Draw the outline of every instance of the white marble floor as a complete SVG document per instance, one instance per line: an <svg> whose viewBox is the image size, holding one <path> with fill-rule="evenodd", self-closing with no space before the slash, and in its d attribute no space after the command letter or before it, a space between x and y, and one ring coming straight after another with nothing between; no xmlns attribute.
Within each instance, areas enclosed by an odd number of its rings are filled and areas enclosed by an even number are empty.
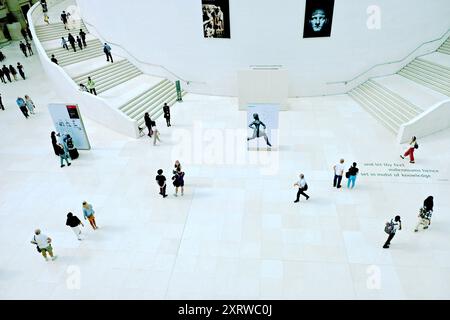
<svg viewBox="0 0 450 320"><path fill-rule="evenodd" d="M280 113L279 152L248 152L240 129L246 126L246 114L238 111L236 98L187 95L184 102L173 107L173 127L167 128L158 120L162 135L161 145L153 146L147 138L133 140L105 128L90 119L84 119L93 149L82 153L71 167L61 168L50 144L50 132L53 128L46 106L49 102L63 101L45 77L36 58L22 59L16 47L3 49L8 58L7 64L23 60L29 80L0 86L6 111L0 111L0 233L3 249L0 258L0 299L262 299L450 299L450 181L450 130L420 140L416 165L411 165L398 157L403 147L397 145L393 136L346 95L292 100L292 110ZM170 187L168 199L161 199L154 179L158 168L163 168L168 175L175 159L180 160L186 173L186 191L184 197L175 198ZM84 199L91 202L97 212L98 232L84 227L85 241L78 242L64 222L69 210L81 217L81 203ZM362 173L354 190L332 188L332 166L342 156L348 163L357 161ZM46 262L29 242L37 226L53 239L54 248L59 257L55 262ZM429 194L435 196L435 213L429 231L413 233L418 208ZM385 239L384 222L396 214L401 214L405 228L396 235L389 250L381 249ZM26 121L14 103L16 96L28 94L34 99L38 109L37 115ZM294 205L295 190L292 185L301 171L306 175L311 199ZM417 176L393 176L400 169L418 169Z"/></svg>

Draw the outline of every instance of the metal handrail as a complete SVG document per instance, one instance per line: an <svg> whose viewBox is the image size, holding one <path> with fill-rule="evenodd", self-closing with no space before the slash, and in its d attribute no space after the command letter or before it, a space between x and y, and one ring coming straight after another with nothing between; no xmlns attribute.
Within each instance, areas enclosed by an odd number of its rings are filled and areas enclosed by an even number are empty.
<svg viewBox="0 0 450 320"><path fill-rule="evenodd" d="M349 80L344 81L328 82L326 83L327 85L344 83L346 85L350 82L354 81L355 80L365 74L377 67L387 65L399 63L405 60L406 59L423 46L427 44L441 40L449 33L450 29L448 29L442 36L436 39L428 41L423 43L417 47L410 53L405 57L402 59L395 61L377 64L366 70L366 71L362 72L356 76Z"/></svg>
<svg viewBox="0 0 450 320"><path fill-rule="evenodd" d="M141 60L132 54L129 50L125 48L121 45L113 42L103 37L95 26L87 21L86 19L82 18L82 21L87 25L95 29L98 35L99 35L109 44L111 44L120 48L124 51L135 60L139 63L153 67L157 67L162 69L177 79L182 81L188 85L191 83L204 84L206 84L206 82L202 82L196 81L186 80L174 73L164 66L162 65L149 63Z"/></svg>

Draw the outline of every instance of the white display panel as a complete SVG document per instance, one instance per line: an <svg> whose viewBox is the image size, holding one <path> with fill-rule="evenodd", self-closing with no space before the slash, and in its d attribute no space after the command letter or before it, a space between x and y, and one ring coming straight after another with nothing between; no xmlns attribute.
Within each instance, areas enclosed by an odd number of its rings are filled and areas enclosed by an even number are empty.
<svg viewBox="0 0 450 320"><path fill-rule="evenodd" d="M278 145L279 112L280 106L276 104L249 104L247 107L247 121L246 125L248 132L247 136L248 150L252 151L257 150L273 150L277 149Z"/></svg>
<svg viewBox="0 0 450 320"><path fill-rule="evenodd" d="M257 70L246 70L238 71L239 99L239 109L244 110L250 103L270 103L279 105L279 110L287 110L288 104L288 93L289 85L288 72L285 70Z"/></svg>
<svg viewBox="0 0 450 320"><path fill-rule="evenodd" d="M82 150L90 150L91 148L78 106L74 104L59 104L55 103L53 104L49 104L48 108L54 124L57 133L59 133L62 135L68 134L72 137L74 145L77 149Z"/></svg>

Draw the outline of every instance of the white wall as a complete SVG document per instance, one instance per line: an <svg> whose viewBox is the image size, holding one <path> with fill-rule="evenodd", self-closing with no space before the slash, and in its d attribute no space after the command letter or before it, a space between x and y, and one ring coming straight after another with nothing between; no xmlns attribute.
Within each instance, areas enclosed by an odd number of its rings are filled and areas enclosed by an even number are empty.
<svg viewBox="0 0 450 320"><path fill-rule="evenodd" d="M446 100L438 103L407 123L402 125L400 129L398 134L397 139L399 143L405 143L409 141L413 135L418 138L426 136L448 128L450 128L450 100Z"/></svg>
<svg viewBox="0 0 450 320"><path fill-rule="evenodd" d="M302 39L305 0L262 1L258 0L230 0L231 39L203 39L201 0L135 0L131 1L115 0L77 0L83 18L94 25L104 39L123 45L141 61L163 65L183 78L192 81L203 81L207 84L193 84L187 87L188 91L201 93L237 96L237 70L260 64L283 65L290 73L290 97L326 94L346 91L347 87L340 85L326 85L330 82L350 79L376 64L402 59L422 43L442 36L450 27L450 0L336 0L331 38ZM366 25L367 17L367 6L377 4L381 9L381 30L369 30ZM396 71L384 68L383 72L391 73ZM431 49L438 47L437 42Z"/></svg>

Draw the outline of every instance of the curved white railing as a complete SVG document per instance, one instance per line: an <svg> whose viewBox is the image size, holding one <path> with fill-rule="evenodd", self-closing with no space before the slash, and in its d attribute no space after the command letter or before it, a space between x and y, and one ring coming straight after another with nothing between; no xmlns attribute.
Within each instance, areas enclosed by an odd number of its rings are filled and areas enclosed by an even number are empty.
<svg viewBox="0 0 450 320"><path fill-rule="evenodd" d="M43 17L42 7L38 1L29 10L27 16L34 43L43 68L47 75L58 90L58 93L65 98L67 103L74 103L78 104L83 114L95 121L111 129L133 138L139 137L139 133L137 121L131 119L117 109L110 107L105 99L79 90L78 86L68 75L63 68L55 64L49 59L45 50L39 40L36 33L35 27L35 23L38 19ZM53 5L60 1L52 1Z"/></svg>
<svg viewBox="0 0 450 320"><path fill-rule="evenodd" d="M423 112L419 115L410 121L402 125L397 136L397 141L400 143L404 143L410 140L412 136L423 137L437 132L446 129L450 127L450 99L447 99L436 104L432 107Z"/></svg>
<svg viewBox="0 0 450 320"><path fill-rule="evenodd" d="M450 29L448 29L442 36L436 39L425 42L416 47L414 50L405 57L399 60L383 63L377 64L362 72L352 78L347 80L331 82L327 82L327 85L344 85L346 88L348 84L351 86L354 81L360 79L360 81L352 86L360 85L359 84L366 81L372 77L379 77L392 74L396 72L409 63L413 60L419 57L433 52L437 50L450 35Z"/></svg>

